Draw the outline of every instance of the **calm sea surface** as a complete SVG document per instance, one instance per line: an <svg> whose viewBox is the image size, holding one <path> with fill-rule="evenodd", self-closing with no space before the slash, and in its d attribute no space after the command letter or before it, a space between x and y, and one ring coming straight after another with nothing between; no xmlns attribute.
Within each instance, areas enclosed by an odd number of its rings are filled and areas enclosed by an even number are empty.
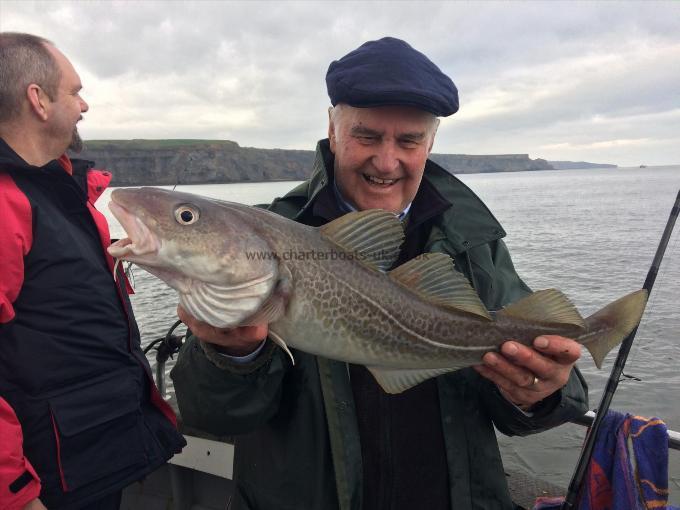
<svg viewBox="0 0 680 510"><path fill-rule="evenodd" d="M568 295L584 315L590 314L611 301L642 286L670 211L680 187L680 166L640 168L478 174L464 175L459 177L482 198L509 233L506 239L518 272L534 290L557 287ZM620 383L613 405L617 410L664 419L670 428L680 431L680 253L678 232L672 238L624 373L636 377ZM505 464L566 486L572 474L584 436L585 428L569 424L528 438L500 438ZM145 343L164 334L176 319L175 310L177 299L174 291L138 268L134 271L136 292L133 302ZM273 182L269 183L179 186L180 190L248 204L263 203L284 194L297 183ZM611 352L602 371L596 368L586 352L579 364L590 387L590 405L593 409L598 403L615 355ZM680 503L680 451L670 451L671 498L674 504ZM125 235L105 206L109 200L109 190L97 204L111 221L113 238Z"/></svg>

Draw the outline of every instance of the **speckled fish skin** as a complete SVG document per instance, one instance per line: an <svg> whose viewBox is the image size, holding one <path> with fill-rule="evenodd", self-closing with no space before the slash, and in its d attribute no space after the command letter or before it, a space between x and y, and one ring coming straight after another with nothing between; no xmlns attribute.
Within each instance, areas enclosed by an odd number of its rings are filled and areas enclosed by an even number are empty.
<svg viewBox="0 0 680 510"><path fill-rule="evenodd" d="M182 275L191 293L202 287L201 279L216 287L222 285L250 289L249 282L266 280L269 284L254 291L260 306L277 292L277 283L286 273L290 290L285 293L285 313L270 324L270 330L290 346L316 355L348 362L392 369L457 369L479 363L484 353L495 350L509 338L528 345L540 334L563 335L588 345L616 328L621 339L639 322L647 296L638 291L620 300L638 316L622 327L611 313L595 315L585 320L585 328L572 324L557 324L499 315L492 321L471 313L437 305L376 269L349 257L327 255L343 253L342 249L325 238L319 229L303 225L262 209L154 188L114 190L112 200L146 225L162 247L158 252L138 255L138 263L163 279L163 272ZM174 211L183 204L190 204L200 211L200 219L191 226L178 225ZM222 321L218 327L236 327L258 311L245 307L237 322ZM273 254L278 256L253 258L255 252ZM136 261L134 255L129 254L120 258ZM210 322L209 317L195 315L198 319ZM611 308L621 308L616 302Z"/></svg>

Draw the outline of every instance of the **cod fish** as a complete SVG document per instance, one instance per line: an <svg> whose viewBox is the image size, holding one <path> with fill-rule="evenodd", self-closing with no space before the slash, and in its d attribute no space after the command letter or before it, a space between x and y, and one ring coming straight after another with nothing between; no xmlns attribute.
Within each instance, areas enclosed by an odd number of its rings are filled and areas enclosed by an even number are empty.
<svg viewBox="0 0 680 510"><path fill-rule="evenodd" d="M485 352L495 351L509 338L528 345L540 334L555 334L573 338L587 348L599 368L608 352L625 338L640 321L647 299L647 291L639 290L617 300L584 320L566 296L556 289L538 291L491 315L449 256L439 253L424 254L389 271L397 258L404 235L401 224L394 214L379 210L355 211L319 228L307 226L259 208L155 188L115 189L109 207L129 236L108 247L112 257L132 262L158 277L178 291L180 304L198 319L221 329L268 322L270 338L292 356L287 346L320 356L366 366L386 392L399 393L431 377L480 363Z"/></svg>

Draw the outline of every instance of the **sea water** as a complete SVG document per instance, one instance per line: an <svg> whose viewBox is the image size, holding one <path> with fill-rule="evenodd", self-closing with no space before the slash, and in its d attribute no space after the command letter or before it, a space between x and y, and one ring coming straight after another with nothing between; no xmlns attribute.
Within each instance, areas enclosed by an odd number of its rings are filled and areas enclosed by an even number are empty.
<svg viewBox="0 0 680 510"><path fill-rule="evenodd" d="M460 179L481 197L508 233L506 240L518 272L532 289L558 288L568 295L583 315L588 315L613 300L642 286L680 185L680 166L662 167L545 171L459 175ZM678 232L672 238L624 372L630 376L620 383L611 407L620 411L663 418L671 429L680 431L680 253ZM534 474L563 486L568 485L585 433L584 427L568 424L523 439L498 436L507 468ZM176 319L177 293L137 267L134 271L135 294L132 299L144 344L164 334ZM266 203L292 189L297 182L269 182L230 184L177 186L178 190L249 204ZM590 388L590 408L597 407L616 353L610 353L601 371L596 368L585 349L580 366ZM670 497L674 504L680 503L680 451L670 451ZM108 189L97 204L111 222L112 238L125 235L106 207L110 193Z"/></svg>

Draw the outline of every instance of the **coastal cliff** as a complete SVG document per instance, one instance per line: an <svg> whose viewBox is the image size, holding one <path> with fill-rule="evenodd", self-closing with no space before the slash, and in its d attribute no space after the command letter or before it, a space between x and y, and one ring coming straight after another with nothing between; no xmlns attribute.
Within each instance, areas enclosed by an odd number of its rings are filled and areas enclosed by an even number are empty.
<svg viewBox="0 0 680 510"><path fill-rule="evenodd" d="M302 180L308 177L314 158L314 152L301 150L265 149L242 147L232 141L194 140L114 140L110 141L87 141L86 148L78 157L94 161L97 167L109 169L113 175L112 186L119 186L193 184L273 181L278 180ZM543 159L530 159L527 154L492 155L485 156L443 154L433 154L432 159L453 173L470 173L539 170L553 169L551 165Z"/></svg>
<svg viewBox="0 0 680 510"><path fill-rule="evenodd" d="M548 161L556 170L577 169L583 169L606 168L618 168L618 165L612 164L593 163L581 161L573 162L575 161Z"/></svg>
<svg viewBox="0 0 680 510"><path fill-rule="evenodd" d="M546 160L538 158L531 160L527 154L481 155L434 154L430 155L432 160L453 173L475 173L498 172L528 171L543 170L552 170L553 168Z"/></svg>

